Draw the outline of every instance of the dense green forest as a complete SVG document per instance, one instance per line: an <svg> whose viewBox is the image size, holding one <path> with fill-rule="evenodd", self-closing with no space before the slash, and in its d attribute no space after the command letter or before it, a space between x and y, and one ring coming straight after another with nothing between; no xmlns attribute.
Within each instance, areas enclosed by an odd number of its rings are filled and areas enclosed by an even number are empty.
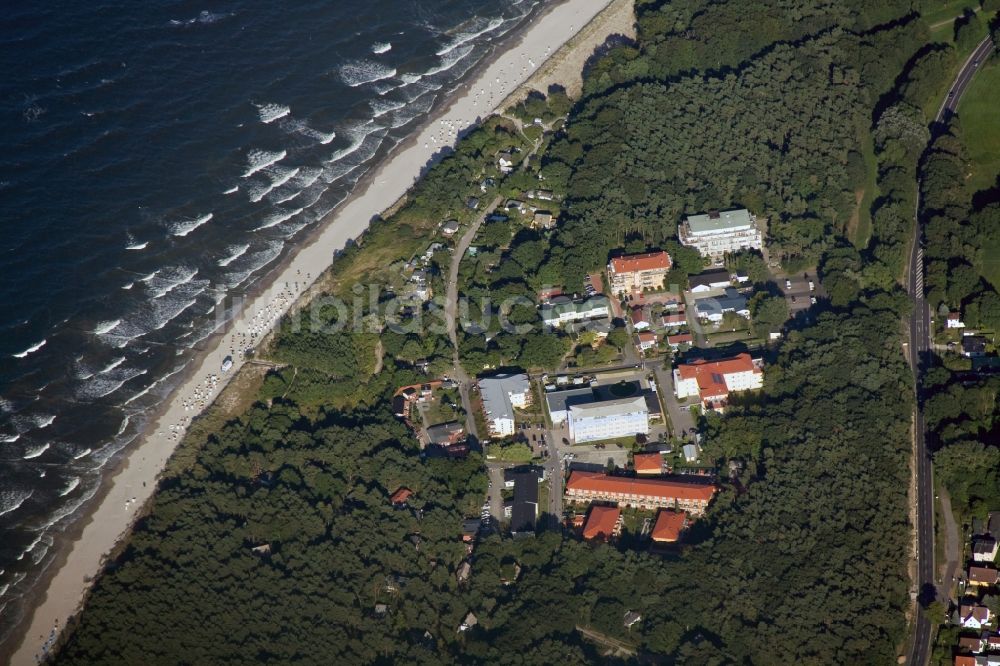
<svg viewBox="0 0 1000 666"><path fill-rule="evenodd" d="M577 289L584 274L603 266L613 248L665 247L677 258L676 281L701 270L700 261L672 245L677 221L686 213L741 204L769 218L773 257L791 268L817 263L830 301L819 306L808 326L798 321L768 361L763 395L709 422L704 457L741 470L725 487L684 549L664 558L623 544L594 547L554 530L524 541L492 535L477 545L467 583L455 576L466 550L459 537L462 517L478 514L487 481L477 454L463 461L422 458L412 437L386 404L395 386L419 381L418 358L444 369L452 353L446 337L392 331L377 323L362 332L308 333L286 321L269 354L284 366L268 375L252 408L217 431L184 442L188 465L175 467L127 546L98 581L77 627L57 659L63 664L146 663L596 662L605 658L574 628L585 625L634 645L641 656L669 663L888 663L901 649L908 603L906 490L912 386L901 351L900 322L908 303L897 282L912 224L916 176L928 136L923 107L948 77L953 47L927 47L928 29L908 1L755 0L751 3L658 0L638 3L639 40L607 51L586 73L584 97L572 107L565 124L528 167L562 197L559 226L548 233L490 221L477 239L488 259L461 264L465 294L500 292L536 300L535 290L547 283ZM337 261L324 288L341 295L357 281L385 276L424 247L441 218L470 219L462 205L495 147L522 141L499 119L475 132L431 172L412 197ZM469 332L459 342L464 359L548 366L570 343L557 336L523 337ZM870 182L872 241L859 247L849 237ZM388 496L403 485L416 492L406 508L393 509ZM553 119L570 107L557 93L547 103ZM629 630L621 624L625 610L639 611L644 619ZM335 317L318 304L306 313L324 324ZM470 610L479 623L467 633L456 629ZM980 413L975 427L992 428L992 414ZM534 321L533 306L510 314ZM940 423L956 420L940 405ZM500 181L487 197L513 186Z"/></svg>
<svg viewBox="0 0 1000 666"><path fill-rule="evenodd" d="M928 301L940 324L949 312L957 312L968 329L974 329L993 337L1000 328L1000 295L997 291L999 278L996 250L1000 245L1000 189L971 192L965 175L970 171L960 114L939 130L924 159L921 172L921 211L925 224L926 287ZM932 437L936 478L949 490L955 510L966 520L1000 508L1000 412L997 408L997 392L1000 387L1000 377L972 372L972 362L951 349L939 352L942 364L927 371L924 382L926 421Z"/></svg>

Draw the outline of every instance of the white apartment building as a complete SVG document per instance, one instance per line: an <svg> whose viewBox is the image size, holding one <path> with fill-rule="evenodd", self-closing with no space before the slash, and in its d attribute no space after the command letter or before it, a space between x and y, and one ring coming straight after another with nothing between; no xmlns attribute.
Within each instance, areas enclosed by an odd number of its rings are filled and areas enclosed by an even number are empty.
<svg viewBox="0 0 1000 666"><path fill-rule="evenodd" d="M523 373L507 374L481 378L478 381L486 420L492 435L500 437L513 435L515 431L514 409L524 409L530 402L531 394L529 377Z"/></svg>
<svg viewBox="0 0 1000 666"><path fill-rule="evenodd" d="M568 419L570 438L577 443L632 436L638 433L648 434L649 430L648 409L643 396L630 397L570 406Z"/></svg>
<svg viewBox="0 0 1000 666"><path fill-rule="evenodd" d="M610 301L606 296L597 295L587 300L576 302L566 298L541 307L541 315L543 323L547 326L559 327L567 323L590 320L610 316Z"/></svg>
<svg viewBox="0 0 1000 666"><path fill-rule="evenodd" d="M697 395L705 408L720 410L724 405L729 393L758 389L763 387L763 370L748 354L744 353L731 358L711 362L700 360L678 366L674 371L675 394L681 399Z"/></svg>
<svg viewBox="0 0 1000 666"><path fill-rule="evenodd" d="M744 249L762 249L763 245L762 233L757 224L757 218L744 208L730 211L718 212L688 216L678 229L678 236L681 244L696 248L702 256L710 258L720 264L725 254Z"/></svg>

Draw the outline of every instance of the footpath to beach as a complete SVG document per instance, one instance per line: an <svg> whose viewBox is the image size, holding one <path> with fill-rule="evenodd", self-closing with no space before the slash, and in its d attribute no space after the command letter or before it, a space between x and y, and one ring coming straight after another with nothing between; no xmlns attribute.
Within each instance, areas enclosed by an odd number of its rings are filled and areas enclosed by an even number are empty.
<svg viewBox="0 0 1000 666"><path fill-rule="evenodd" d="M49 579L44 596L19 630L22 639L10 662L16 666L36 664L80 605L106 554L127 534L140 508L154 493L157 478L184 435L187 424L212 402L243 363L234 351L259 342L309 285L328 268L335 253L366 229L371 219L405 194L434 155L444 147L453 144L461 132L492 113L498 105L541 68L548 59L609 5L625 4L619 0L567 0L539 16L473 80L411 140L386 160L365 188L323 221L322 231L307 245L296 250L280 271L268 280L270 286L253 298L231 324L226 335L216 336L197 362L196 370L176 389L142 439L121 464L101 500L85 520L79 538L67 546L60 568ZM596 23L588 27L588 39L573 45L589 52L620 24L611 20L602 36ZM233 355L233 367L224 375L220 369L227 356Z"/></svg>

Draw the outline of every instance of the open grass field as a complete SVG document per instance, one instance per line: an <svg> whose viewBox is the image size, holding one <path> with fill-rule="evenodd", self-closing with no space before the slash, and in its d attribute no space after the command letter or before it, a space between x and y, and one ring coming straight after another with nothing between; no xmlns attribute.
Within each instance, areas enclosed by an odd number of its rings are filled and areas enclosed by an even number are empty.
<svg viewBox="0 0 1000 666"><path fill-rule="evenodd" d="M1000 170L1000 60L995 56L981 66L982 70L978 72L962 98L958 109L958 113L971 164L970 189L974 192L991 187L995 184Z"/></svg>

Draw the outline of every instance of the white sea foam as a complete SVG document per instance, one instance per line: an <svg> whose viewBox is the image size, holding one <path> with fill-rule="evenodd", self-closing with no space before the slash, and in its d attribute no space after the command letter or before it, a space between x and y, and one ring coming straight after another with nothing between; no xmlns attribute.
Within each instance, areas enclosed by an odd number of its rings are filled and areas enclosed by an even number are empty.
<svg viewBox="0 0 1000 666"><path fill-rule="evenodd" d="M190 220L185 220L174 223L170 226L170 231L173 236L184 237L197 228L211 220L213 217L213 213L209 213L200 217Z"/></svg>
<svg viewBox="0 0 1000 666"><path fill-rule="evenodd" d="M39 342L33 345L21 352L11 355L16 358L24 358L38 350L42 348L48 341L44 339Z"/></svg>
<svg viewBox="0 0 1000 666"><path fill-rule="evenodd" d="M376 118L406 106L406 102L401 100L394 100L372 99L369 103Z"/></svg>
<svg viewBox="0 0 1000 666"><path fill-rule="evenodd" d="M388 42L375 42L371 47L371 51L375 54L382 54L387 52L392 49L392 44Z"/></svg>
<svg viewBox="0 0 1000 666"><path fill-rule="evenodd" d="M84 458L92 453L92 448L87 448L82 451L74 455L73 456L74 460L79 460Z"/></svg>
<svg viewBox="0 0 1000 666"><path fill-rule="evenodd" d="M356 125L345 131L345 134L350 137L350 143L349 145L334 152L326 161L326 163L335 163L358 150L369 135L383 128L375 124L374 120L370 119L364 123Z"/></svg>
<svg viewBox="0 0 1000 666"><path fill-rule="evenodd" d="M0 490L0 516L13 512L32 496L33 491L29 490Z"/></svg>
<svg viewBox="0 0 1000 666"><path fill-rule="evenodd" d="M217 262L218 266L223 267L227 266L246 252L250 246L249 244L243 244L239 245L235 245L229 246L226 250L227 256Z"/></svg>
<svg viewBox="0 0 1000 666"><path fill-rule="evenodd" d="M257 106L260 119L263 123L267 124L289 115L291 109L287 106L278 104L262 104Z"/></svg>
<svg viewBox="0 0 1000 666"><path fill-rule="evenodd" d="M261 170L278 162L287 156L287 152L283 150L274 152L252 149L248 154L247 158L248 166L247 170L243 174L244 178L248 177Z"/></svg>
<svg viewBox="0 0 1000 666"><path fill-rule="evenodd" d="M254 273L273 261L280 255L284 245L283 241L276 241L269 244L264 250L248 255L246 259L241 262L242 269L227 274L225 278L227 283L231 288L240 285Z"/></svg>
<svg viewBox="0 0 1000 666"><path fill-rule="evenodd" d="M154 278L155 278L159 271L157 270L156 270L151 273L141 278L140 279L139 281L146 283L147 283Z"/></svg>
<svg viewBox="0 0 1000 666"><path fill-rule="evenodd" d="M22 457L23 459L28 460L36 458L40 456L49 449L50 443L43 444L43 445L27 449L25 453Z"/></svg>
<svg viewBox="0 0 1000 666"><path fill-rule="evenodd" d="M43 532L66 517L75 513L81 506L92 498L96 493L100 486L98 483L93 483L85 492L67 504L51 514L45 524L35 530ZM89 448L74 458L81 458L92 453Z"/></svg>
<svg viewBox="0 0 1000 666"><path fill-rule="evenodd" d="M152 298L156 299L164 296L180 286L190 283L198 273L198 268L180 266L182 267L170 267L162 269L154 279L150 280L149 284L152 290Z"/></svg>
<svg viewBox="0 0 1000 666"><path fill-rule="evenodd" d="M298 208L291 211L284 211L275 213L266 218L262 224L252 230L254 231L259 231L276 226L290 219L296 215L302 212L303 208Z"/></svg>
<svg viewBox="0 0 1000 666"><path fill-rule="evenodd" d="M450 43L437 51L435 55L442 56L448 54L457 48L499 27L504 23L504 19L500 18L494 18L485 26L480 29L468 32L457 33Z"/></svg>
<svg viewBox="0 0 1000 666"><path fill-rule="evenodd" d="M124 432L128 426L130 422L130 415L126 415L122 421L118 430L115 437L120 437Z"/></svg>
<svg viewBox="0 0 1000 666"><path fill-rule="evenodd" d="M127 284L122 286L123 291L124 290L129 290L134 286L134 282L128 282Z"/></svg>
<svg viewBox="0 0 1000 666"><path fill-rule="evenodd" d="M272 179L269 185L254 192L249 197L252 202L256 203L272 191L282 186L296 176L299 172L299 168L291 168L287 167L273 166L265 172Z"/></svg>
<svg viewBox="0 0 1000 666"><path fill-rule="evenodd" d="M128 241L125 247L128 250L140 250L144 249L148 246L149 242L139 242L130 234L128 234Z"/></svg>
<svg viewBox="0 0 1000 666"><path fill-rule="evenodd" d="M170 25L176 27L183 27L201 24L205 25L214 23L218 21L233 15L233 13L214 13L207 10L202 10L197 17L182 20L178 19L173 19L169 21Z"/></svg>
<svg viewBox="0 0 1000 666"><path fill-rule="evenodd" d="M51 425L56 419L56 415L38 415L34 417L35 428L39 429L43 429Z"/></svg>
<svg viewBox="0 0 1000 666"><path fill-rule="evenodd" d="M148 370L124 369L104 377L96 377L87 382L84 386L79 389L78 394L81 398L90 399L92 400L102 398L116 391L133 378L146 374Z"/></svg>
<svg viewBox="0 0 1000 666"><path fill-rule="evenodd" d="M98 374L105 374L113 370L123 363L126 360L125 357L118 357L101 370L100 370Z"/></svg>
<svg viewBox="0 0 1000 666"><path fill-rule="evenodd" d="M227 195L235 193L239 190L239 186L234 186L224 191L223 194Z"/></svg>
<svg viewBox="0 0 1000 666"><path fill-rule="evenodd" d="M20 434L16 434L12 435L7 435L0 438L0 442L8 443L12 443L18 441Z"/></svg>
<svg viewBox="0 0 1000 666"><path fill-rule="evenodd" d="M120 324L121 320L117 319L113 320L104 321L98 324L93 331L94 334L101 335L107 333L112 330Z"/></svg>
<svg viewBox="0 0 1000 666"><path fill-rule="evenodd" d="M355 87L396 76L396 69L379 63L365 60L359 60L346 63L342 65L339 71L342 80L350 87Z"/></svg>
<svg viewBox="0 0 1000 666"><path fill-rule="evenodd" d="M78 487L81 481L80 477L73 477L69 482L59 493L60 497L67 495Z"/></svg>
<svg viewBox="0 0 1000 666"><path fill-rule="evenodd" d="M429 70L422 75L425 77L432 76L449 70L468 55L474 50L474 46L470 44L466 44L453 50L449 50L446 54L442 56L442 61L440 65Z"/></svg>

